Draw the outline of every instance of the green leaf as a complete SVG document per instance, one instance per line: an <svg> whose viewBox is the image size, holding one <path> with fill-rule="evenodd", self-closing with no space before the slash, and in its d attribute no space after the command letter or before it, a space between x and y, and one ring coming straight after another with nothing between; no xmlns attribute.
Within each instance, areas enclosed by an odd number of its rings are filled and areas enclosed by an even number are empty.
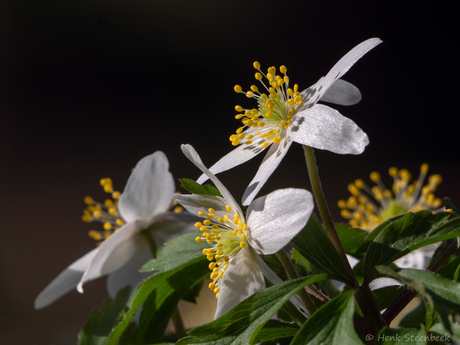
<svg viewBox="0 0 460 345"><path fill-rule="evenodd" d="M111 333L107 344L112 345L116 344L139 308L143 305L139 326L136 336L136 341L143 343L148 343L159 342L163 340L163 333L167 325L168 319L180 298L184 293L208 275L209 273L206 257L203 254L201 257L191 261L186 264L166 272L154 275L139 284L131 296L127 304L129 309L121 320Z"/></svg>
<svg viewBox="0 0 460 345"><path fill-rule="evenodd" d="M441 212L433 214L429 211L420 211L416 213L409 213L390 224L378 235L370 245L366 253L363 264L363 275L366 282L371 282L370 278L376 265L388 265L397 259L418 248L447 239L460 236L460 219L454 220L444 223L444 221L451 215L446 212Z"/></svg>
<svg viewBox="0 0 460 345"><path fill-rule="evenodd" d="M456 324L453 324L452 327L453 333L451 334L447 331L441 323L439 323L435 325L430 329L430 332L433 332L434 339L430 340L433 341L447 342L451 343L458 344L460 343L460 325Z"/></svg>
<svg viewBox="0 0 460 345"><path fill-rule="evenodd" d="M320 271L331 274L331 278L341 281L348 284L353 284L352 279L347 274L344 268L340 257L331 241L324 231L316 216L312 214L307 224L301 232L292 240L291 244L298 250L300 254L316 266Z"/></svg>
<svg viewBox="0 0 460 345"><path fill-rule="evenodd" d="M269 320L259 332L256 337L255 342L259 343L282 338L292 337L296 335L300 328L295 324L288 323L275 320Z"/></svg>
<svg viewBox="0 0 460 345"><path fill-rule="evenodd" d="M408 328L408 327L413 328L418 328L420 325L425 323L425 318L426 310L425 303L421 302L420 302L418 306L413 310L404 316L399 323L399 327Z"/></svg>
<svg viewBox="0 0 460 345"><path fill-rule="evenodd" d="M165 272L178 267L200 257L204 257L203 252L202 254L203 249L212 247L205 240L201 243L196 243L195 238L201 236L201 231L197 231L193 232L190 232L166 242L163 246L158 249L156 259L152 259L142 266L140 272L148 272L156 270L161 272Z"/></svg>
<svg viewBox="0 0 460 345"><path fill-rule="evenodd" d="M437 270L436 273L446 278L451 280L458 281L458 277L460 268L460 256L458 256L453 258L453 260L447 263Z"/></svg>
<svg viewBox="0 0 460 345"><path fill-rule="evenodd" d="M453 211L454 215L455 219L456 218L460 216L460 210L457 208L455 206L450 199L450 198L444 198L443 200L443 204L444 204L446 209L451 209Z"/></svg>
<svg viewBox="0 0 460 345"><path fill-rule="evenodd" d="M286 281L277 285L272 286L249 297L220 318L208 324L197 327L188 332L191 337L183 338L177 342L177 345L192 344L220 344L224 345L229 344L233 345L242 344L254 344L261 329L276 312L295 294L303 287L314 283L327 277L328 276L324 274L311 277L307 277Z"/></svg>
<svg viewBox="0 0 460 345"><path fill-rule="evenodd" d="M313 344L329 344L333 345L354 344L363 344L354 329L353 323L354 307L354 302L353 291L348 291L330 301L315 312L307 321L292 341L290 345Z"/></svg>
<svg viewBox="0 0 460 345"><path fill-rule="evenodd" d="M116 323L121 313L124 309L130 293L130 287L126 288L121 290L117 294L115 300L106 300L100 308L98 307L93 310L89 316L88 319L79 335L78 345L105 345L107 341L109 334Z"/></svg>
<svg viewBox="0 0 460 345"><path fill-rule="evenodd" d="M400 215L398 215L394 217L388 219L379 225L373 230L369 233L365 240L367 242L372 242L385 228L391 224L404 216L404 214Z"/></svg>
<svg viewBox="0 0 460 345"><path fill-rule="evenodd" d="M405 328L393 329L386 327L381 330L377 336L377 344L382 345L407 345L411 344L416 345L427 345L427 334L424 328L419 329L411 328Z"/></svg>
<svg viewBox="0 0 460 345"><path fill-rule="evenodd" d="M367 231L358 228L354 228L347 224L336 224L335 227L336 230L345 252L356 257L362 256L366 251L371 242L366 240L369 234Z"/></svg>
<svg viewBox="0 0 460 345"><path fill-rule="evenodd" d="M211 185L201 185L194 181L186 178L181 178L183 179L180 179L181 186L188 191L194 194L199 194L212 195L222 197L222 196L218 189L215 187Z"/></svg>
<svg viewBox="0 0 460 345"><path fill-rule="evenodd" d="M372 293L377 303L377 305L380 311L390 306L397 298L400 294L404 292L407 288L406 286L396 286L388 286L381 288L373 290Z"/></svg>

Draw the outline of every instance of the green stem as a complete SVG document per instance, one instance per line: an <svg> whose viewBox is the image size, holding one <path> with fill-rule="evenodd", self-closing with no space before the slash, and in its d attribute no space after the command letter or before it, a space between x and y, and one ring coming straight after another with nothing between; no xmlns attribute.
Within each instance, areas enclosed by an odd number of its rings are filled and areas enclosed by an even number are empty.
<svg viewBox="0 0 460 345"><path fill-rule="evenodd" d="M178 306L176 304L176 306L173 311L171 318L172 321L178 337L182 338L187 336L183 322L180 313ZM150 229L146 229L141 231L141 235L143 236L147 243L151 252L153 258L156 258L157 246L151 234Z"/></svg>
<svg viewBox="0 0 460 345"><path fill-rule="evenodd" d="M379 330L383 328L386 324L378 308L374 297L368 286L366 285L360 287L349 263L344 250L337 233L327 204L321 184L313 148L304 145L303 147L310 180L313 192L319 212L329 237L340 257L343 265L346 271L354 283L353 288L358 290L356 297L358 303L363 313L367 328L375 337Z"/></svg>
<svg viewBox="0 0 460 345"><path fill-rule="evenodd" d="M313 148L303 145L306 162L313 193L315 197L316 203L323 222L325 226L330 239L339 255L345 269L357 288L358 284L355 276L350 265L338 236L327 204L325 198L321 184Z"/></svg>
<svg viewBox="0 0 460 345"><path fill-rule="evenodd" d="M281 250L276 253L286 271L287 274L290 279L296 279L301 277L296 270L292 262L282 248ZM311 316L317 309L313 302L308 294L305 289L300 289L299 294Z"/></svg>

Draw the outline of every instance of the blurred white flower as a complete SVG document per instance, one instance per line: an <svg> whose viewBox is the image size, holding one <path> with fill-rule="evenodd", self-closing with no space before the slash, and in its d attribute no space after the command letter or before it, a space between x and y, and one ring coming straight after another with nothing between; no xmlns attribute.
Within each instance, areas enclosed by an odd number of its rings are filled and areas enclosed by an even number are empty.
<svg viewBox="0 0 460 345"><path fill-rule="evenodd" d="M128 180L124 191L120 196L116 211L108 211L116 216L118 212L121 217L116 217L115 223L119 225L124 224L109 236L97 247L73 263L57 276L39 295L35 301L35 309L44 308L75 288L82 293L83 289L83 284L109 274L107 285L109 294L114 297L119 290L129 285L133 287L147 275L138 271L143 264L153 257L150 248L141 232L146 229L157 246L161 246L165 241L190 230L195 230L192 215L167 212L173 202L173 196L175 189L174 181L169 169L169 162L163 152L158 151L139 160ZM84 218L92 216L85 212ZM101 181L105 189L107 184ZM97 236L89 232L92 237ZM92 200L86 200L88 204Z"/></svg>

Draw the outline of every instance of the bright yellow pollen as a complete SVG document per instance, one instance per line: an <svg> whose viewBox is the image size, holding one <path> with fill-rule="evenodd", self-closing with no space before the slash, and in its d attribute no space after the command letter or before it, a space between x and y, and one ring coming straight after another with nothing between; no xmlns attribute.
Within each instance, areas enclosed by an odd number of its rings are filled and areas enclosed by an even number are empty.
<svg viewBox="0 0 460 345"><path fill-rule="evenodd" d="M242 90L241 86L237 85L235 85L234 90L236 93L241 93L242 91Z"/></svg>

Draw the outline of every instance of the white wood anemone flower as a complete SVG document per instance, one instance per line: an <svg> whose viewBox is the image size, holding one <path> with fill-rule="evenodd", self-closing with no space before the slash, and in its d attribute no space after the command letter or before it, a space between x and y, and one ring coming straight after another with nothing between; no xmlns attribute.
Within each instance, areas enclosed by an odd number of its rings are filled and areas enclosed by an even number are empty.
<svg viewBox="0 0 460 345"><path fill-rule="evenodd" d="M368 136L350 119L341 115L338 111L317 102L322 101L345 105L356 104L361 98L359 90L351 84L339 79L366 53L382 42L379 38L371 38L356 46L336 63L326 76L319 79L318 82L299 93L297 83L290 89L286 66L281 66L279 70L284 76L276 75L276 67L270 67L266 76L260 69L260 64L256 61L253 66L259 71L255 75L269 94L259 92L258 86L252 85L250 91L243 92L241 86L235 85L235 91L257 100L259 108L245 109L238 105L234 108L241 113L235 116L244 124L229 138L233 145L238 147L223 157L209 169L214 174L228 170L245 162L270 147L254 178L250 183L243 196L243 205L247 205L252 201L269 177L280 163L293 142L319 149L326 150L340 154L361 154L369 142ZM196 181L201 184L209 178L204 174ZM269 87L262 81L263 77L267 78Z"/></svg>
<svg viewBox="0 0 460 345"><path fill-rule="evenodd" d="M220 317L244 300L255 293L265 289L264 276L275 285L283 282L267 265L259 255L269 255L277 252L287 245L295 235L300 232L307 222L313 210L314 205L311 193L302 189L285 189L277 190L263 197L258 198L249 205L245 216L240 207L226 188L204 165L199 156L191 145L181 145L182 151L215 185L223 197L208 195L175 195L176 200L191 213L206 218L202 222L198 222L194 225L202 231L202 236L196 238L197 242L207 241L209 243L214 243L213 247L203 251L210 262L209 267L212 271L211 276L212 282L208 287L216 293L217 303L215 318ZM307 310L298 296L294 296L291 300L304 314L308 316Z"/></svg>
<svg viewBox="0 0 460 345"><path fill-rule="evenodd" d="M158 151L141 159L133 170L119 199L118 210L124 223L121 227L97 247L73 263L57 276L39 295L35 301L35 308L40 309L49 305L75 288L83 294L83 284L109 274L107 286L110 297L115 297L117 292L128 285L135 287L142 279L146 278L146 273L138 272L143 264L152 258L152 253L141 231L147 229L158 248L166 241L185 232L195 230L194 223L197 218L189 214L181 214L168 211L173 202L175 187L172 175L169 171L169 163L165 153Z"/></svg>

